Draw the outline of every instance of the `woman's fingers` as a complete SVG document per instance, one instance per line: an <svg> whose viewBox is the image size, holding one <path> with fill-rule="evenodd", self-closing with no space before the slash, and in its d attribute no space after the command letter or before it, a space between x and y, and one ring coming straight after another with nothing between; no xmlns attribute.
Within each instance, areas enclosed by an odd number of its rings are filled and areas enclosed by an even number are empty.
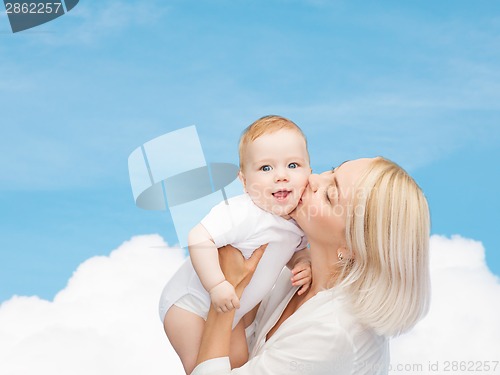
<svg viewBox="0 0 500 375"><path fill-rule="evenodd" d="M255 271L259 262L262 257L267 246L267 244L261 246L253 252L252 256L249 259L245 260L241 252L230 245L219 248L219 259L221 268L229 282L234 285L238 283L247 276Z"/></svg>
<svg viewBox="0 0 500 375"><path fill-rule="evenodd" d="M248 260L246 260L246 264L249 270L253 273L257 267L258 264L264 253L266 248L267 248L268 244L263 244L265 245L261 245L258 249L256 249Z"/></svg>
<svg viewBox="0 0 500 375"><path fill-rule="evenodd" d="M248 285L267 246L267 244L265 244L256 249L250 258L246 260L245 259L240 251L229 245L219 248L219 262L222 270L228 282L233 285L236 290L238 298L242 295L244 288ZM239 300L237 308L239 307Z"/></svg>
<svg viewBox="0 0 500 375"><path fill-rule="evenodd" d="M219 248L219 260L221 268L228 282L235 286L245 277L246 271L245 267L244 258L242 254L239 250L229 245Z"/></svg>
<svg viewBox="0 0 500 375"><path fill-rule="evenodd" d="M243 268L240 274L241 278L234 284L237 296L240 297L243 293L244 289L249 283L252 278L260 260L262 257L267 246L267 244L261 246L255 250L250 258L245 260L242 255L242 264Z"/></svg>

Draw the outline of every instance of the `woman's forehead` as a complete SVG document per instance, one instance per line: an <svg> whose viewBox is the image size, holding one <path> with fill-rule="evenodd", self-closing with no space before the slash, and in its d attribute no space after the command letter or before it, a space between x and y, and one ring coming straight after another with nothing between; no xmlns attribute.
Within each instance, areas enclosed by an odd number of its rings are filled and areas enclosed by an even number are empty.
<svg viewBox="0 0 500 375"><path fill-rule="evenodd" d="M354 187L364 172L369 166L372 163L373 159L367 158L363 158L361 159L357 159L344 162L340 166L335 169L335 174L337 181L338 185L345 188Z"/></svg>

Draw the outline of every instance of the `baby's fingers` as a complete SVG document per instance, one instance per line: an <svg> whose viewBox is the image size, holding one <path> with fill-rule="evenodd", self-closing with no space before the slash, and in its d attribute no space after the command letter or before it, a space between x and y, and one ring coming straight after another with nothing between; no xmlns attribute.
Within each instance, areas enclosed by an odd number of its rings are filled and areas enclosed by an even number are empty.
<svg viewBox="0 0 500 375"><path fill-rule="evenodd" d="M239 309L240 307L240 301L238 297L236 295L232 300L232 306L233 304L234 308Z"/></svg>
<svg viewBox="0 0 500 375"><path fill-rule="evenodd" d="M307 266L302 263L298 263L300 264L295 265L291 271L293 275L294 275L310 267L305 267Z"/></svg>
<svg viewBox="0 0 500 375"><path fill-rule="evenodd" d="M298 293L298 295L302 295L304 293L309 289L310 283L308 283L303 285L299 288Z"/></svg>
<svg viewBox="0 0 500 375"><path fill-rule="evenodd" d="M303 271L306 271L311 272L311 267L310 263L306 262L303 262L296 264L291 271L294 275Z"/></svg>
<svg viewBox="0 0 500 375"><path fill-rule="evenodd" d="M311 273L307 270L303 270L292 277L291 280L293 285L302 285L297 283L305 280L308 282L310 281L311 277Z"/></svg>
<svg viewBox="0 0 500 375"><path fill-rule="evenodd" d="M226 306L224 305L220 305L222 306L218 306L216 309L216 311L220 313L224 313L228 312L228 310Z"/></svg>

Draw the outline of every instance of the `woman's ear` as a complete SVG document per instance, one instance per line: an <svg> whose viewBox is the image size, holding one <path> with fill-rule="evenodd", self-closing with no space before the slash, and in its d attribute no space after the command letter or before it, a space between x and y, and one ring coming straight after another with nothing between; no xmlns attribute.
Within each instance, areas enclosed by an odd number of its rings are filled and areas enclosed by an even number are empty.
<svg viewBox="0 0 500 375"><path fill-rule="evenodd" d="M246 181L245 177L243 173L240 168L238 173L238 177L242 184L245 191L246 193Z"/></svg>
<svg viewBox="0 0 500 375"><path fill-rule="evenodd" d="M340 263L345 263L354 261L353 260L353 255L351 251L346 248L348 247L343 246L341 247L339 247L337 251L337 257Z"/></svg>

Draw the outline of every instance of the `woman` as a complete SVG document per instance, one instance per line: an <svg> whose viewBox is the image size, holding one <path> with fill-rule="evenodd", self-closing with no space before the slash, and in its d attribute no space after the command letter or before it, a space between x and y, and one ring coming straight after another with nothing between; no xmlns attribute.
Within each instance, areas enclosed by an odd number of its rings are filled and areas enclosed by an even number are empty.
<svg viewBox="0 0 500 375"><path fill-rule="evenodd" d="M374 159L360 159L346 162L332 171L311 176L301 202L292 215L307 235L310 243L312 283L307 293L298 296L296 287L292 287L287 273L283 273L272 292L262 303L255 319L256 331L250 342L250 359L244 366L231 371L228 359L233 311L229 313L218 313L211 309L207 321L194 374L287 374L294 373L321 374L387 374L389 364L388 338L408 330L424 316L428 307L429 285L428 259L429 215L426 200L416 183L400 167L385 159L379 157ZM251 277L264 250L256 251L255 256L246 261L239 255L226 249L222 253L221 266L240 296Z"/></svg>

